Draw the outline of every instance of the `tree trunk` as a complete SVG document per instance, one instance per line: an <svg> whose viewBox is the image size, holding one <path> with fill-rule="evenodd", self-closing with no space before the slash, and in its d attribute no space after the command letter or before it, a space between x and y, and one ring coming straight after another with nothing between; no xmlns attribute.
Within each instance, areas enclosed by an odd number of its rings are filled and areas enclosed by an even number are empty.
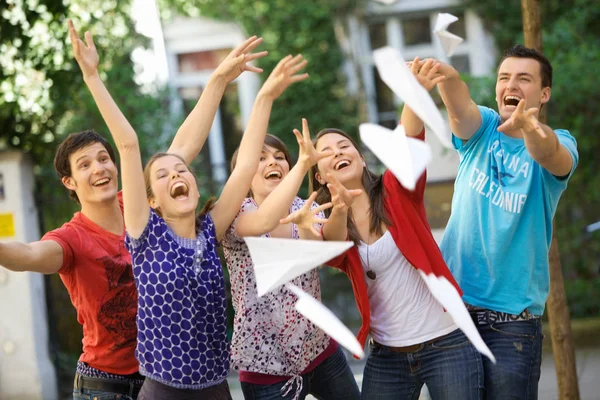
<svg viewBox="0 0 600 400"><path fill-rule="evenodd" d="M555 228L553 234L549 255L550 273L550 291L547 303L547 307L557 379L559 393L558 398L562 400L580 400L577 377L575 353L571 330L569 313L566 296ZM540 6L540 0L521 0L525 46L542 51L541 13ZM540 121L545 123L547 106L542 108L540 115Z"/></svg>

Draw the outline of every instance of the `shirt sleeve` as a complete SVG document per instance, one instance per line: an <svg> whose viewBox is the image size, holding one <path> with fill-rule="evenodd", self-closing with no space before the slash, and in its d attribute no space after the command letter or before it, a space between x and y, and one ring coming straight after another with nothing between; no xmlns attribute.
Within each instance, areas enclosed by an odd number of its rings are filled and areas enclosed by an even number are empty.
<svg viewBox="0 0 600 400"><path fill-rule="evenodd" d="M578 164L579 158L576 139L566 130L558 129L554 131L558 138L559 143L568 150L572 158L573 163L572 164L571 170L567 176L557 177L544 168L542 168L542 175L545 182L549 189L558 194L562 193L566 189L568 182L576 168Z"/></svg>
<svg viewBox="0 0 600 400"><path fill-rule="evenodd" d="M125 245L130 254L133 254L134 251L140 251L144 248L150 246L149 238L150 232L153 226L157 226L160 225L160 217L155 213L154 209L150 208L149 218L145 227L140 237L136 238L131 237L128 232L126 232Z"/></svg>
<svg viewBox="0 0 600 400"><path fill-rule="evenodd" d="M482 120L480 127L469 140L465 141L452 133L452 142L456 150L460 153L465 153L469 151L473 148L480 142L482 137L484 136L490 125L494 124L499 126L500 121L500 117L498 113L488 107L478 106L478 107Z"/></svg>
<svg viewBox="0 0 600 400"><path fill-rule="evenodd" d="M54 241L62 247L63 255L63 262L61 267L58 272L60 274L68 274L72 272L74 261L74 252L71 244L75 243L78 240L77 233L67 227L62 227L46 233L42 238L41 241L48 241L46 240Z"/></svg>
<svg viewBox="0 0 600 400"><path fill-rule="evenodd" d="M222 240L222 242L225 246L229 243L243 242L243 240L237 233L237 225L241 216L245 213L258 210L258 208L256 204L252 198L246 198L243 202L237 215L225 234Z"/></svg>

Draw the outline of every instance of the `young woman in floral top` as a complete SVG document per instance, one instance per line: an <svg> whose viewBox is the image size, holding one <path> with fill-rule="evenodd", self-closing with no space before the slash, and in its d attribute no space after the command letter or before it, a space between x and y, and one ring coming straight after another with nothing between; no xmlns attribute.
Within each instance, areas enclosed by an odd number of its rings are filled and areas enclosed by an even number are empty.
<svg viewBox="0 0 600 400"><path fill-rule="evenodd" d="M324 222L322 210L332 206L328 203L320 206L313 202L314 195L305 201L295 196L308 169L328 153L317 154L311 142L307 122L303 119L303 134L294 129L300 148L299 160L290 171L290 156L283 142L270 134L265 139L259 165L253 178L249 197L245 199L238 215L226 235L223 244L232 287L232 301L235 312L233 340L231 350L232 366L238 370L245 399L303 399L310 393L318 398L331 400L360 398L359 390L342 351L334 341L295 310L296 296L284 286L258 298L252 261L242 236L255 236L320 240L320 224ZM320 301L320 285L318 272L314 270L295 278L292 282ZM237 160L237 152L232 160L232 170Z"/></svg>

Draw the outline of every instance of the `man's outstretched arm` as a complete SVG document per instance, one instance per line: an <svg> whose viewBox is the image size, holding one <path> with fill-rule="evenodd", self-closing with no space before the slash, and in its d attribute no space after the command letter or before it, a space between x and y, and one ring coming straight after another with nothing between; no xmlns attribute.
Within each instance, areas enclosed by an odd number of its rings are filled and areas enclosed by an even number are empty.
<svg viewBox="0 0 600 400"><path fill-rule="evenodd" d="M440 63L439 73L446 78L438 84L442 99L448 111L449 121L451 129L455 136L465 141L469 140L477 131L481 125L482 121L481 115L477 106L470 96L469 90L467 85L460 77L458 71L448 64Z"/></svg>
<svg viewBox="0 0 600 400"><path fill-rule="evenodd" d="M45 240L29 243L12 242L4 243L0 243L0 265L5 268L12 271L21 272L28 271L46 274L50 274L58 272L62 266L63 262L63 250L60 244L52 240Z"/></svg>

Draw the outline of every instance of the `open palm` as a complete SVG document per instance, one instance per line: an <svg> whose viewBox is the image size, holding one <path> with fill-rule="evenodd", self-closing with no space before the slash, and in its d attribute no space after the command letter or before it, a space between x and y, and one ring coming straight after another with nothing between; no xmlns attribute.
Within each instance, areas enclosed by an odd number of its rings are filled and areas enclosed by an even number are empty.
<svg viewBox="0 0 600 400"><path fill-rule="evenodd" d="M94 44L92 34L89 32L85 32L85 36L86 44L82 41L74 27L73 22L69 19L69 35L72 45L73 54L82 71L84 78L86 78L97 74L99 58L96 48Z"/></svg>

